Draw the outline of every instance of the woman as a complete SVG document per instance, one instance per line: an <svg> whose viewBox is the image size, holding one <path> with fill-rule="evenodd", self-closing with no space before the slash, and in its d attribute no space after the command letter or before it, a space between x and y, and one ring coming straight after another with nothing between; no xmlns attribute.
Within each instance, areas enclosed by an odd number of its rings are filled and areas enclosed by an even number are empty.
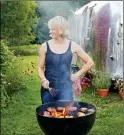
<svg viewBox="0 0 124 135"><path fill-rule="evenodd" d="M64 17L60 16L57 16L50 20L49 19L48 25L50 32L50 36L52 39L42 44L42 45L39 51L39 56L38 73L39 77L41 80L41 94L42 104L59 100L73 100L72 86L72 82L76 80L83 74L90 70L91 68L94 64L93 60L89 57L87 53L85 53L81 47L77 44L76 43L71 41L66 38L68 32L68 28L66 19ZM84 65L79 71L74 74L71 75L71 62L73 53L76 53L81 59L85 64ZM55 97L54 97L50 94L50 90L49 87L56 89L58 89L58 91Z"/></svg>

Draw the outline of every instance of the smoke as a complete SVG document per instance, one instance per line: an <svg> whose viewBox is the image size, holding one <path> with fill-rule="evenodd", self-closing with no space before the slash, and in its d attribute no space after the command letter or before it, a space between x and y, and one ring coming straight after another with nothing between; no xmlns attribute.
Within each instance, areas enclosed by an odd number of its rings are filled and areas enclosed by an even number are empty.
<svg viewBox="0 0 124 135"><path fill-rule="evenodd" d="M50 39L49 34L48 26L47 24L50 19L56 16L62 16L66 18L67 20L70 12L70 10L71 10L75 11L76 7L77 6L73 3L75 2L69 1L36 1L38 9L37 7L37 12L39 19L39 23L38 21L37 26L35 30L34 29L35 33L34 31L36 38L36 43L40 43L40 44Z"/></svg>
<svg viewBox="0 0 124 135"><path fill-rule="evenodd" d="M39 1L35 2L38 4L38 9L42 11L43 11L44 14L48 16L45 17L53 17L57 15L63 16L67 18L69 13L69 10L75 10L75 8L71 2L67 1Z"/></svg>

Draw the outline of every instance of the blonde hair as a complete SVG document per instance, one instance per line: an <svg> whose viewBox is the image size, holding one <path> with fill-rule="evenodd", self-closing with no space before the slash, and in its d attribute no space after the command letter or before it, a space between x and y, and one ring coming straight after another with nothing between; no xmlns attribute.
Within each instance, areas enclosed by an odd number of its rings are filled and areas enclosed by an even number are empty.
<svg viewBox="0 0 124 135"><path fill-rule="evenodd" d="M66 19L64 17L60 16L57 16L53 18L48 21L48 26L52 27L53 28L58 28L59 30L60 35L66 37L64 36L68 36L68 23Z"/></svg>

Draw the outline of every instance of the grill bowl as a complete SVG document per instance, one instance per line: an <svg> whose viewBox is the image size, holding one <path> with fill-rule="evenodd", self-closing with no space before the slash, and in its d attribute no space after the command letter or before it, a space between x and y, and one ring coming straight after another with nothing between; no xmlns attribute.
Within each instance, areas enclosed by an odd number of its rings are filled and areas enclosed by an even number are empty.
<svg viewBox="0 0 124 135"><path fill-rule="evenodd" d="M72 101L66 100L60 100L60 101L44 104L36 108L36 117L39 125L42 131L47 135L73 135L71 134L80 135L87 135L87 134L91 129L94 124L96 116L96 107L94 105L86 103L87 102L82 102L74 101L73 107L74 106L76 106L78 108L85 107L89 109L93 109L95 111L91 113L90 113L85 116L74 118L55 118L47 117L43 116L43 112L49 107L64 107L72 103Z"/></svg>

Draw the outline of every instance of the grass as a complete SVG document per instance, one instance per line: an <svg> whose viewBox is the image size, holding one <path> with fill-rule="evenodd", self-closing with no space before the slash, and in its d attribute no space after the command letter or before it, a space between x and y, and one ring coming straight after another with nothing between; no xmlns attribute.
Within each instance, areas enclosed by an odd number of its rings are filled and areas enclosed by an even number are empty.
<svg viewBox="0 0 124 135"><path fill-rule="evenodd" d="M35 110L37 106L41 105L40 94L40 81L38 77L37 76L37 66L36 68L37 62L37 56L27 56L23 57L25 64L26 69L28 67L27 66L31 68L31 64L29 63L33 62L35 67L31 70L33 70L32 78L29 78L29 81L27 89L22 91L13 97L13 98L8 108L2 110L1 117L1 129L2 135L44 135L39 126L36 119ZM89 133L89 135L122 135L123 127L122 125L123 121L122 117L123 105L123 101L121 101L118 94L116 93L109 93L108 97L104 99L97 96L94 90L86 90L82 91L80 101L87 102L92 104L96 106L97 110L95 123L93 127Z"/></svg>
<svg viewBox="0 0 124 135"><path fill-rule="evenodd" d="M94 91L93 90L89 90L87 91L83 91L82 94L81 99L79 100L90 103L96 106L97 110L96 120L94 125L89 135L122 135L123 129L123 114L122 116L123 110L123 104L119 97L117 93L110 93L107 98L103 99L105 98L98 97Z"/></svg>

